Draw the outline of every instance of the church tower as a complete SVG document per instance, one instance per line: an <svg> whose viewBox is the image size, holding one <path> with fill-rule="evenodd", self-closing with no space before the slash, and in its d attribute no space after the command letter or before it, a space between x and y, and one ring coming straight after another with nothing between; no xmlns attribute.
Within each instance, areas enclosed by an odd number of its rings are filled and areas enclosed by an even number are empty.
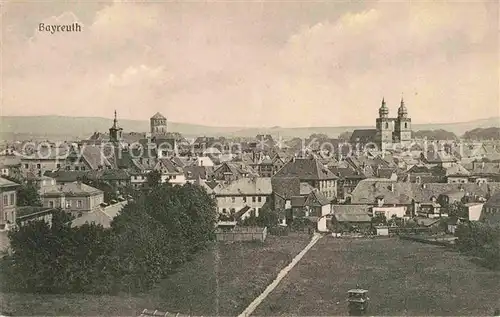
<svg viewBox="0 0 500 317"><path fill-rule="evenodd" d="M109 130L110 142L114 143L118 143L121 141L122 137L122 133L123 129L118 126L117 117L117 113L115 109L114 114L114 118L113 125Z"/></svg>
<svg viewBox="0 0 500 317"><path fill-rule="evenodd" d="M395 133L398 141L402 143L406 143L412 140L411 118L408 117L408 111L405 105L403 98L401 98L400 106L398 109L398 116L396 120Z"/></svg>
<svg viewBox="0 0 500 317"><path fill-rule="evenodd" d="M392 144L393 138L393 123L389 116L389 110L387 106L384 98L383 98L381 106L379 109L379 116L376 120L376 138L377 142L381 148L385 148L384 144L385 145Z"/></svg>
<svg viewBox="0 0 500 317"><path fill-rule="evenodd" d="M152 137L157 136L162 136L166 135L167 131L167 119L162 115L158 112L154 115L154 116L150 118L150 129L151 135Z"/></svg>

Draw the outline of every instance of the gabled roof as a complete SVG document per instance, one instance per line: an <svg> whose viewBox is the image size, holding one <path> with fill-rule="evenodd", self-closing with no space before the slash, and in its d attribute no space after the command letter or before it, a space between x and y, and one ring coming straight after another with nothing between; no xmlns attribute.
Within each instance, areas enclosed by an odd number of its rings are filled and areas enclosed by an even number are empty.
<svg viewBox="0 0 500 317"><path fill-rule="evenodd" d="M354 130L351 136L350 141L352 143L360 143L364 144L372 142L375 142L375 138L377 131L376 129L358 129Z"/></svg>
<svg viewBox="0 0 500 317"><path fill-rule="evenodd" d="M305 206L306 205L306 201L307 197L303 196L295 196L291 197L291 204L292 208L300 208Z"/></svg>
<svg viewBox="0 0 500 317"><path fill-rule="evenodd" d="M298 177L301 181L308 180L334 180L339 178L334 174L327 168L320 163L317 159L311 158L304 159L302 158L294 158L283 166L275 175L275 177Z"/></svg>
<svg viewBox="0 0 500 317"><path fill-rule="evenodd" d="M74 182L72 183L68 183L61 185L54 185L43 187L41 188L40 193L41 196L84 196L95 195L104 193L98 189L79 182Z"/></svg>
<svg viewBox="0 0 500 317"><path fill-rule="evenodd" d="M162 159L158 159L158 163L154 166L154 170L157 170L167 174L176 174L174 175L182 174L182 169L178 167L175 166L169 159L163 158Z"/></svg>
<svg viewBox="0 0 500 317"><path fill-rule="evenodd" d="M151 119L166 119L163 115L158 112L156 114L151 117Z"/></svg>
<svg viewBox="0 0 500 317"><path fill-rule="evenodd" d="M0 177L0 188L4 188L15 187L20 186L20 185L14 182L9 180L2 177Z"/></svg>
<svg viewBox="0 0 500 317"><path fill-rule="evenodd" d="M272 183L272 189L275 194L285 199L290 199L294 196L299 196L301 193L300 189L301 185L299 178L295 177L273 177L271 181Z"/></svg>
<svg viewBox="0 0 500 317"><path fill-rule="evenodd" d="M374 204L377 197L382 196L385 204L408 205L414 200L421 203L430 202L432 197L438 197L443 194L454 196L459 195L463 196L468 193L471 195L477 195L485 198L489 192L493 193L500 190L500 183L477 184L471 183L460 184L446 183L429 183L425 184L405 183L382 179L367 179L359 182L351 194L351 203L356 204Z"/></svg>
<svg viewBox="0 0 500 317"><path fill-rule="evenodd" d="M251 178L242 178L232 182L229 184L215 191L218 196L233 195L268 195L272 194L271 178L255 177Z"/></svg>
<svg viewBox="0 0 500 317"><path fill-rule="evenodd" d="M332 205L332 212L337 221L342 222L370 222L371 218L369 214L370 205Z"/></svg>
<svg viewBox="0 0 500 317"><path fill-rule="evenodd" d="M315 207L321 207L330 204L330 200L323 195L319 190L315 189L307 196L306 203L305 201L306 206Z"/></svg>

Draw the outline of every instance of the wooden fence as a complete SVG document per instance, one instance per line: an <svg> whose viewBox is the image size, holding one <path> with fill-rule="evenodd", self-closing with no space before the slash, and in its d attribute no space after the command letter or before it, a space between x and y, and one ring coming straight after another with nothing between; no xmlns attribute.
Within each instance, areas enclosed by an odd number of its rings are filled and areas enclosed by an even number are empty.
<svg viewBox="0 0 500 317"><path fill-rule="evenodd" d="M403 235L398 236L402 239L414 241L422 243L436 245L450 247L454 247L455 242L456 238L446 238L426 237L413 236Z"/></svg>
<svg viewBox="0 0 500 317"><path fill-rule="evenodd" d="M231 242L244 241L259 241L264 242L267 236L267 227L262 228L260 227L236 227L229 231L217 230L216 233L217 241Z"/></svg>

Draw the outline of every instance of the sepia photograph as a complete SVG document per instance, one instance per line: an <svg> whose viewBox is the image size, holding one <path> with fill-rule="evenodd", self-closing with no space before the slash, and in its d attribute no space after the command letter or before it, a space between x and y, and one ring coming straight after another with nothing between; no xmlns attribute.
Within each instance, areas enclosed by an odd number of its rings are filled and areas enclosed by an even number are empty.
<svg viewBox="0 0 500 317"><path fill-rule="evenodd" d="M162 317L215 316L224 317L329 316L500 316L500 2L496 0L105 0L0 0L0 316L59 316Z"/></svg>

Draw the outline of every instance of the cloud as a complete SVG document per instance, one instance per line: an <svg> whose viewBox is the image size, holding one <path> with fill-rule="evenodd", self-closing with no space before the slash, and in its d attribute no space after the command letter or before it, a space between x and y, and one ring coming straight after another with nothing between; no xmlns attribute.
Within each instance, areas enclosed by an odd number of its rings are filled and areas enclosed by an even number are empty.
<svg viewBox="0 0 500 317"><path fill-rule="evenodd" d="M31 19L29 9L26 17L6 24L3 78L4 114L45 114L110 116L116 107L122 117L147 118L158 110L174 121L222 125L306 126L311 125L372 125L381 99L385 95L393 114L403 92L413 121L462 121L498 114L498 18L493 3L408 2L404 3L367 2L363 6L351 4L311 3L307 5L260 3L141 3L129 1L117 1L103 7L80 7L50 15L45 19ZM38 23L70 23L76 21L85 26L82 33L44 34L35 31ZM20 27L26 28L27 21L33 31L28 40L15 32Z"/></svg>

